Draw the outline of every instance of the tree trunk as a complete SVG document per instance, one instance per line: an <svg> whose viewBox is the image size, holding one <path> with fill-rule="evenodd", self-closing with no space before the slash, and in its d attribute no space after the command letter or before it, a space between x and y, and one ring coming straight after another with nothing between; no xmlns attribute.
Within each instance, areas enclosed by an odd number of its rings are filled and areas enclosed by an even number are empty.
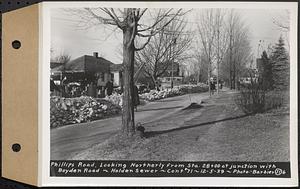
<svg viewBox="0 0 300 189"><path fill-rule="evenodd" d="M210 65L210 60L209 58L208 69L208 79L209 93L211 97L211 88L210 81L211 83L210 78L210 69L211 63Z"/></svg>
<svg viewBox="0 0 300 189"><path fill-rule="evenodd" d="M229 58L230 70L229 68L230 72L229 75L230 87L231 91L233 89L232 80L232 34L230 34L230 46L229 44L230 52Z"/></svg>
<svg viewBox="0 0 300 189"><path fill-rule="evenodd" d="M236 63L234 59L233 66L233 82L232 80L233 84L233 89L236 89Z"/></svg>
<svg viewBox="0 0 300 189"><path fill-rule="evenodd" d="M219 39L220 35L220 32L219 27L220 27L219 23L220 25L219 21L220 21L218 18L218 40L217 38L218 42L217 55L218 56L217 59L217 94L219 94L219 70L220 56L220 37Z"/></svg>
<svg viewBox="0 0 300 189"><path fill-rule="evenodd" d="M219 60L217 63L217 94L219 94Z"/></svg>
<svg viewBox="0 0 300 189"><path fill-rule="evenodd" d="M197 73L197 84L200 83L200 67Z"/></svg>
<svg viewBox="0 0 300 189"><path fill-rule="evenodd" d="M135 133L134 114L133 98L134 96L133 92L134 86L134 81L133 77L134 73L134 54L135 52L134 43L130 40L133 32L133 28L127 27L123 32L123 56L124 70L123 79L124 85L123 100L122 124L122 129L123 133L129 135L127 136L131 136Z"/></svg>

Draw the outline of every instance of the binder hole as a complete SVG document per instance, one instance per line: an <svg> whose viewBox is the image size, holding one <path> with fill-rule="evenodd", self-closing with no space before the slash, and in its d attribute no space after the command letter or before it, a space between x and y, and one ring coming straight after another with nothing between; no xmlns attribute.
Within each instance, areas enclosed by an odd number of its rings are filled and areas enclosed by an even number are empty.
<svg viewBox="0 0 300 189"><path fill-rule="evenodd" d="M16 40L12 42L12 45L14 49L19 49L21 46L21 42L17 40Z"/></svg>
<svg viewBox="0 0 300 189"><path fill-rule="evenodd" d="M21 145L17 143L16 143L12 145L12 150L15 152L19 152L21 149Z"/></svg>

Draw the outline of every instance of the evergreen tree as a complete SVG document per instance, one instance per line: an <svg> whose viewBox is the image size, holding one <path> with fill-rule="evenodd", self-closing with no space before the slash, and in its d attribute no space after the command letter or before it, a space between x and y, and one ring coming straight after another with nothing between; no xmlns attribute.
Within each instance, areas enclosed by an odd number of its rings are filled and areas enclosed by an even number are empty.
<svg viewBox="0 0 300 189"><path fill-rule="evenodd" d="M262 60L262 68L263 68L261 76L263 87L264 89L269 90L267 89L272 89L273 87L272 65L270 59L269 59L267 54L266 51L263 51L261 58Z"/></svg>
<svg viewBox="0 0 300 189"><path fill-rule="evenodd" d="M282 36L280 36L280 37L277 44L273 47L273 51L271 56L270 58L272 66L272 72L273 84L273 88L276 90L287 90L289 87L289 57L284 46L285 45Z"/></svg>

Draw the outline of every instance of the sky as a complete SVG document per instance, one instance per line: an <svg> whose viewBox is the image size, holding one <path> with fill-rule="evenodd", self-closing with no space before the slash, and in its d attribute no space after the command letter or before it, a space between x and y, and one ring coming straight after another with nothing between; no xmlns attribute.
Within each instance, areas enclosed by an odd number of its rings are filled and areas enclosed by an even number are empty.
<svg viewBox="0 0 300 189"><path fill-rule="evenodd" d="M85 55L92 55L94 51L99 53L99 55L117 64L122 63L122 58L120 52L122 41L122 32L118 29L113 31L113 28L102 25L86 28L79 27L77 17L63 9L51 9L51 47L53 51L53 57L62 53L66 53L70 55L72 59ZM235 9L240 15L249 29L252 51L255 57L263 52L261 46L266 49L269 44L274 45L278 40L281 34L286 40L288 35L277 28L274 24L272 20L282 15L286 14L286 10L258 9ZM187 19L191 28L195 28L196 19L197 12L201 11L201 9L194 9L187 15ZM261 45L258 50L258 45L261 39Z"/></svg>

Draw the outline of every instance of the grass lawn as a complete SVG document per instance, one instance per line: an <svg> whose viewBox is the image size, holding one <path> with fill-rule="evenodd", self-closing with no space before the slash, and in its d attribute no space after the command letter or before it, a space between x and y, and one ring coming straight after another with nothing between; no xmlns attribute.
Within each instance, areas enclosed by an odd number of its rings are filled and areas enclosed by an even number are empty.
<svg viewBox="0 0 300 189"><path fill-rule="evenodd" d="M198 109L181 110L163 120L145 124L147 138L132 137L134 138L127 138L120 135L113 136L103 143L98 144L74 156L73 159L80 160L126 160L191 161L289 161L289 111L288 107L284 107L261 114L251 115L245 115L233 102L234 93L224 93L218 96L216 95L210 99L206 100L202 108Z"/></svg>

